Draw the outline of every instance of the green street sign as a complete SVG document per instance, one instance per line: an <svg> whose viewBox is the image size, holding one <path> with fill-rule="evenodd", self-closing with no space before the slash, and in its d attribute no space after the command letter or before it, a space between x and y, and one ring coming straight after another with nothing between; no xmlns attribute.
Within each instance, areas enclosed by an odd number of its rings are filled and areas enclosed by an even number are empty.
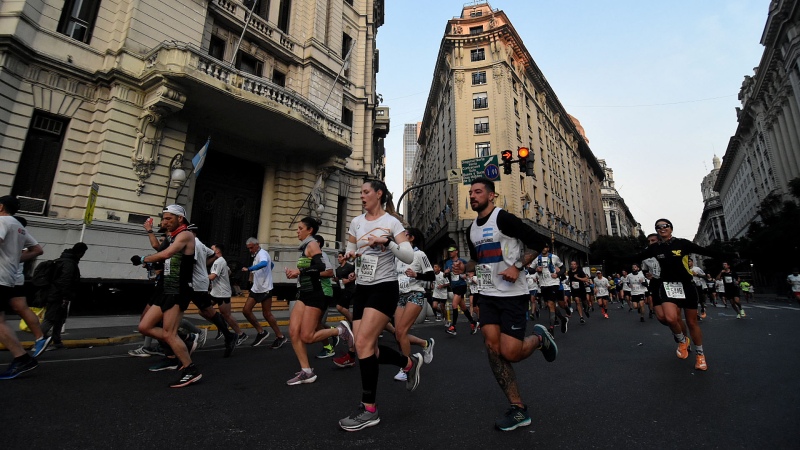
<svg viewBox="0 0 800 450"><path fill-rule="evenodd" d="M461 161L461 166L463 174L463 185L470 185L475 178L483 177L490 179L488 180L496 181L500 180L500 171L497 155L488 156L464 160Z"/></svg>

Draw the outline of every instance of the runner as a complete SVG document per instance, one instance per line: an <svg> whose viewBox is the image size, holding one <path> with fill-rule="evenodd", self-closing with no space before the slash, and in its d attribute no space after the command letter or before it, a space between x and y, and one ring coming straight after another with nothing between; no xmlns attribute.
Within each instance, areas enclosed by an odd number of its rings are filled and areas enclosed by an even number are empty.
<svg viewBox="0 0 800 450"><path fill-rule="evenodd" d="M337 259L339 264L335 271L335 278L334 293L336 297L336 305L337 311L343 315L348 322L352 322L352 316L350 309L353 294L355 290L355 266L346 259L344 251L340 251L337 255Z"/></svg>
<svg viewBox="0 0 800 450"><path fill-rule="evenodd" d="M716 281L710 274L706 274L704 279L705 285L704 285L706 293L707 298L711 299L714 306L717 307Z"/></svg>
<svg viewBox="0 0 800 450"><path fill-rule="evenodd" d="M638 265L634 264L632 267L632 271L627 277L626 282L631 288L631 302L633 307L638 310L640 317L640 322L645 322L644 314L645 296L647 292L646 285L646 278L643 273L641 273Z"/></svg>
<svg viewBox="0 0 800 450"><path fill-rule="evenodd" d="M237 322L233 317L231 311L231 300L232 292L230 282L230 270L223 255L224 247L221 243L213 244L211 248L214 253L214 257L210 272L208 276L211 284L211 289L210 294L212 299L212 303L217 305L218 310L225 322L224 330L227 331L229 325L234 333L224 333L218 328L221 334L225 336L225 351L224 356L229 357L235 349L237 340L243 333ZM232 339L229 340L228 334L233 334Z"/></svg>
<svg viewBox="0 0 800 450"><path fill-rule="evenodd" d="M535 256L535 251L528 249L525 253L525 263L526 261L525 272L526 282L529 290L530 298L530 303L528 308L529 312L529 319L534 320L540 318L540 310L538 302L539 280L539 276L533 263Z"/></svg>
<svg viewBox="0 0 800 450"><path fill-rule="evenodd" d="M399 300L399 285L396 272L396 258L410 265L414 259L414 251L405 234L405 230L395 215L390 192L381 180L368 180L363 183L360 196L365 213L353 219L348 230L346 259L356 258L357 281L353 302L353 332L342 335L351 347L355 345L358 357L362 386L361 403L355 412L339 421L340 427L348 431L357 431L380 423L376 400L380 364L388 364L407 369L407 390L412 391L418 387L420 380L420 369L424 358L418 353L408 357L391 348L378 344L378 336L388 323L395 311ZM341 322L343 328L349 328L348 322Z"/></svg>
<svg viewBox="0 0 800 450"><path fill-rule="evenodd" d="M722 281L724 285L724 297L730 302L732 307L737 313L737 320L746 317L746 313L741 305L739 295L739 286L740 278L737 273L732 270L728 262L723 262L723 269L717 277L717 279Z"/></svg>
<svg viewBox="0 0 800 450"><path fill-rule="evenodd" d="M728 307L727 300L725 294L725 285L721 279L715 278L715 283L716 297L721 300L724 308Z"/></svg>
<svg viewBox="0 0 800 450"><path fill-rule="evenodd" d="M271 310L272 304L272 299L270 292L273 288L272 268L273 264L268 252L262 248L255 236L247 239L246 246L254 258L253 266L241 268L243 272L253 272L253 281L251 289L242 311L243 315L256 330L257 334L251 346L255 347L260 345L270 335L269 331L264 330L252 311L257 302L261 304L263 316L277 336L271 345L271 349L277 349L283 346L288 340L279 327L276 319ZM248 335L243 334L236 344L241 345Z"/></svg>
<svg viewBox="0 0 800 450"><path fill-rule="evenodd" d="M552 336L554 332L556 317L560 320L562 333L566 333L569 319L556 307L565 305L564 297L559 276L563 264L558 256L550 253L549 245L545 244L542 249L541 253L534 260L536 270L539 275L539 283L541 295L546 302L550 312L549 319L549 331Z"/></svg>
<svg viewBox="0 0 800 450"><path fill-rule="evenodd" d="M740 289L747 303L750 303L753 297L751 292L753 289L751 284L745 280L742 280L739 284Z"/></svg>
<svg viewBox="0 0 800 450"><path fill-rule="evenodd" d="M580 269L576 261L570 261L570 268L568 272L568 282L571 289L571 300L576 303L580 318L580 323L585 325L584 313L585 309L588 309L586 303L586 286L589 282L589 278L585 273L581 267Z"/></svg>
<svg viewBox="0 0 800 450"><path fill-rule="evenodd" d="M698 319L701 323L706 317L705 292L705 280L704 282L705 273L701 268L694 265L694 260L690 257L688 261L690 270L693 274L693 283L695 284L698 295L698 298L700 306L700 314Z"/></svg>
<svg viewBox="0 0 800 450"><path fill-rule="evenodd" d="M476 323L469 310L466 306L465 296L467 291L466 273L456 274L452 273L453 264L460 261L464 265L466 261L458 257L459 253L457 247L448 247L450 259L445 262L444 274L450 278L450 286L453 292L452 309L452 321L450 325L447 329L447 333L455 336L457 333L456 326L459 308L470 323L471 334L476 334L477 330Z"/></svg>
<svg viewBox="0 0 800 450"><path fill-rule="evenodd" d="M790 286L793 298L800 304L800 270L796 267L792 269L792 274L788 275L786 281Z"/></svg>
<svg viewBox="0 0 800 450"><path fill-rule="evenodd" d="M598 305L600 308L604 318L609 319L608 310L609 290L610 286L609 279L604 278L601 270L596 270L595 277L593 280L594 288L594 292ZM624 285L629 288L628 281L623 281ZM623 270L623 274L627 276L627 272ZM623 279L627 280L627 278Z"/></svg>
<svg viewBox="0 0 800 450"><path fill-rule="evenodd" d="M508 399L510 406L506 413L495 421L495 427L505 432L529 425L531 420L519 391L512 363L522 361L539 348L547 361L555 361L558 351L555 342L544 326L536 324L532 335L525 337L526 320L525 314L529 300L529 293L525 279L519 275L525 265L524 247L539 248L545 244L536 232L514 215L494 206L494 183L484 177L473 180L469 192L471 209L479 214L468 230L468 239L471 261L468 268L459 260L453 268L457 274L475 267L479 282L483 320L481 331L485 341L490 367L499 385Z"/></svg>
<svg viewBox="0 0 800 450"><path fill-rule="evenodd" d="M621 275L621 281L623 288L623 297L619 299L620 304L619 309L623 309L625 304L627 304L629 308L629 312L633 310L631 303L631 287L627 282L629 273L625 270L622 270Z"/></svg>
<svg viewBox="0 0 800 450"><path fill-rule="evenodd" d="M438 264L434 264L433 266L435 278L432 296L433 296L433 304L432 306L436 315L435 322L441 322L446 315L446 305L448 298L447 288L449 284L448 278L444 274Z"/></svg>

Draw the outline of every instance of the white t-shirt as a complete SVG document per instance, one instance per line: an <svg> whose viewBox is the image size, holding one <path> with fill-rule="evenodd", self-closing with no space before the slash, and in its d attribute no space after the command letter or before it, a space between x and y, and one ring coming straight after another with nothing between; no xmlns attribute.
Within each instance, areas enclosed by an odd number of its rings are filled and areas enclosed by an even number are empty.
<svg viewBox="0 0 800 450"><path fill-rule="evenodd" d="M716 280L715 282L716 288L716 292L720 293L724 293L725 292L723 280Z"/></svg>
<svg viewBox="0 0 800 450"><path fill-rule="evenodd" d="M212 265L210 273L216 275L215 279L211 281L211 296L219 298L230 298L232 294L230 284L230 277L229 279L230 272L226 261L223 257L219 257Z"/></svg>
<svg viewBox="0 0 800 450"><path fill-rule="evenodd" d="M539 276L539 284L541 287L552 286L559 286L561 283L559 277L553 278L551 274L555 273L555 269L563 267L563 263L557 255L550 253L546 256L539 255L533 262L531 266L543 268ZM552 267L553 271L550 270Z"/></svg>
<svg viewBox="0 0 800 450"><path fill-rule="evenodd" d="M791 284L791 288L793 292L800 292L800 275L796 275L790 274L791 275L787 276L787 281Z"/></svg>
<svg viewBox="0 0 800 450"><path fill-rule="evenodd" d="M398 219L387 213L371 221L366 219L365 214L355 217L349 226L348 235L355 237L357 249L356 253L360 255L356 260L356 285L373 285L398 279L397 278L394 254L389 249L379 245L374 248L370 247L368 243L369 236L380 237L390 236L395 237L406 231Z"/></svg>
<svg viewBox="0 0 800 450"><path fill-rule="evenodd" d="M528 287L529 291L538 291L539 287L539 277L537 272L536 272L534 267L530 267L526 271L526 280Z"/></svg>
<svg viewBox="0 0 800 450"><path fill-rule="evenodd" d="M214 252L203 244L199 239L195 237L195 263L193 268L192 287L195 292L208 292L209 284L207 265L206 266L208 257L213 256Z"/></svg>
<svg viewBox="0 0 800 450"><path fill-rule="evenodd" d="M626 284L631 287L631 295L644 295L647 291L645 284L646 279L642 272L640 271L636 274L631 273L627 275Z"/></svg>
<svg viewBox="0 0 800 450"><path fill-rule="evenodd" d="M262 262L266 262L266 267L253 271L253 283L251 288L251 292L256 293L265 293L270 292L273 288L272 265L271 259L267 251L262 248L261 247L255 256L253 264L255 266Z"/></svg>
<svg viewBox="0 0 800 450"><path fill-rule="evenodd" d="M609 283L608 279L604 277L604 278L600 279L595 277L593 281L596 291L596 296L600 297L609 295Z"/></svg>
<svg viewBox="0 0 800 450"><path fill-rule="evenodd" d="M449 283L443 272L440 271L438 274L435 274L434 288L432 294L433 298L440 299L448 299L446 284L447 286ZM440 285L446 285L443 288L439 288Z"/></svg>
<svg viewBox="0 0 800 450"><path fill-rule="evenodd" d="M425 253L415 248L414 255L414 259L411 264L407 264L396 258L396 269L399 286L399 294L405 294L411 292L424 292L424 282L415 278L410 278L404 273L409 267L418 274L434 271Z"/></svg>
<svg viewBox="0 0 800 450"><path fill-rule="evenodd" d="M18 272L21 265L20 261L20 257L24 248L35 246L39 243L33 238L17 220L10 216L0 216L0 249L0 285L11 287L15 286Z"/></svg>
<svg viewBox="0 0 800 450"><path fill-rule="evenodd" d="M702 269L696 266L692 266L691 270L694 275L693 278L695 285L702 288L705 284L705 282L704 278L706 274L704 273Z"/></svg>

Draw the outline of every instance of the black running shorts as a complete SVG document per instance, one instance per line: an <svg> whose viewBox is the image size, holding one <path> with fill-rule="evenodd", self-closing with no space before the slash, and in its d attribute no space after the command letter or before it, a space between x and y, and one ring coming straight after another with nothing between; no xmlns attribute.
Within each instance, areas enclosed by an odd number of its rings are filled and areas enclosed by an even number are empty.
<svg viewBox="0 0 800 450"><path fill-rule="evenodd" d="M524 340L527 321L526 314L528 311L529 295L525 294L523 295L508 297L500 297L481 295L480 306L480 322L482 327L488 325L499 325L502 334L505 334L520 340Z"/></svg>
<svg viewBox="0 0 800 450"><path fill-rule="evenodd" d="M363 317L364 309L369 308L377 310L385 315L389 318L393 318L399 298L399 284L397 280L379 283L374 285L363 285L357 284L355 292L353 296L353 320L359 320Z"/></svg>

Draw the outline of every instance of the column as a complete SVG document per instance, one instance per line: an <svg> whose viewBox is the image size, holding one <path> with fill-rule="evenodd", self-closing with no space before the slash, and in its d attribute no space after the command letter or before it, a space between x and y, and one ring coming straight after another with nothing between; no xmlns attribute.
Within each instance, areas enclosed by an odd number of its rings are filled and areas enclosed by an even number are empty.
<svg viewBox="0 0 800 450"><path fill-rule="evenodd" d="M800 155L800 136L797 134L800 133L800 113L798 113L798 108L794 101L795 98L793 94L791 98L787 99L787 103L784 107L784 109L789 127L790 136L792 144L792 147L787 155L793 171L792 178L800 176L800 161L798 161L798 155Z"/></svg>
<svg viewBox="0 0 800 450"><path fill-rule="evenodd" d="M257 236L260 243L270 243L273 215L273 208L275 188L275 170L274 166L267 166L264 170L264 177L259 215L259 222Z"/></svg>

